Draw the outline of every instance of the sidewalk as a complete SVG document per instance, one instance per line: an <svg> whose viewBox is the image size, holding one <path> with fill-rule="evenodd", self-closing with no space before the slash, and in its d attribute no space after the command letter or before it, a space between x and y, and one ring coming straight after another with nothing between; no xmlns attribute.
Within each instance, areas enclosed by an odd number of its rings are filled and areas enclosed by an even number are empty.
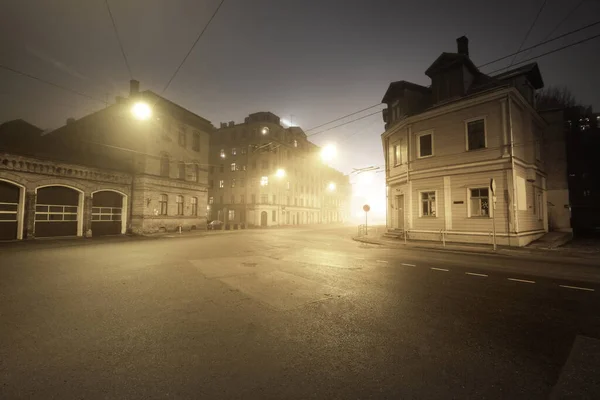
<svg viewBox="0 0 600 400"><path fill-rule="evenodd" d="M567 263L596 266L600 268L600 252L581 250L567 247L552 249L542 249L523 247L498 246L496 251L493 250L492 245L476 244L446 243L445 247L442 243L437 242L408 240L406 244L403 239L395 239L385 238L380 235L372 236L353 236L352 239L359 242L378 245L393 248L405 248L420 249L447 252L470 254L491 255L509 257L518 257L538 261L543 261L553 263Z"/></svg>

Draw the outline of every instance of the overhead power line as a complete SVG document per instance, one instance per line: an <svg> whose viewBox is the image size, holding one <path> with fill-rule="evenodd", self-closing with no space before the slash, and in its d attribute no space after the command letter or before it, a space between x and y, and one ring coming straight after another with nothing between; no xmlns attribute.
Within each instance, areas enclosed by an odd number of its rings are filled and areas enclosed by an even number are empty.
<svg viewBox="0 0 600 400"><path fill-rule="evenodd" d="M343 119L357 114L370 109L378 106L382 104L383 103L378 103L376 104L371 106L363 109L343 116L327 122L311 128L306 130L305 131L305 132L309 132L311 131L330 124L339 121Z"/></svg>
<svg viewBox="0 0 600 400"><path fill-rule="evenodd" d="M123 46L122 41L118 32L117 26L109 5L108 0L105 0L105 4L112 23L113 27L123 58L129 74L131 80L133 77L132 71L130 66Z"/></svg>
<svg viewBox="0 0 600 400"><path fill-rule="evenodd" d="M76 90L57 84L30 74L7 66L0 64L0 68L14 73L23 76L30 78L54 87L89 99L106 104L106 101L86 94Z"/></svg>
<svg viewBox="0 0 600 400"><path fill-rule="evenodd" d="M535 18L529 28L525 36L520 44L518 49L517 52L519 52L525 43L528 38L538 19L540 15L545 7L547 0L544 0ZM515 55L508 66L505 68L507 69L511 66L512 66L515 60L516 56L517 55Z"/></svg>
<svg viewBox="0 0 600 400"><path fill-rule="evenodd" d="M522 64L542 57L551 54L555 53L574 46L580 44L584 43L589 41L600 37L600 33L596 35L592 36L570 44L563 46L558 48L527 59L520 61L514 65ZM488 74L492 74L500 71L506 68L501 68L488 73Z"/></svg>
<svg viewBox="0 0 600 400"><path fill-rule="evenodd" d="M218 6L214 12L211 17L202 30L185 56L163 89L161 94L164 94L168 88L191 53L213 20L219 11L225 0L221 0Z"/></svg>
<svg viewBox="0 0 600 400"><path fill-rule="evenodd" d="M554 28L541 40L545 41L551 37L559 28L562 24L570 18L585 1L586 0L580 0L578 4L575 5L564 17L558 24L554 26ZM526 57L531 53L531 50L530 49L529 51L521 56Z"/></svg>
<svg viewBox="0 0 600 400"><path fill-rule="evenodd" d="M312 136L326 132L342 126L358 121L373 115L379 114L382 111L380 110L377 111L360 117L332 127L324 130L320 131L307 135L307 137L312 137Z"/></svg>
<svg viewBox="0 0 600 400"><path fill-rule="evenodd" d="M584 26L580 28L570 31L551 39L545 40L527 48L521 50L499 58L493 60L480 65L476 68L481 68L498 62L506 59L521 53L532 50L543 45L550 43L565 37L584 30L589 28L600 24L600 21L597 21L590 24Z"/></svg>

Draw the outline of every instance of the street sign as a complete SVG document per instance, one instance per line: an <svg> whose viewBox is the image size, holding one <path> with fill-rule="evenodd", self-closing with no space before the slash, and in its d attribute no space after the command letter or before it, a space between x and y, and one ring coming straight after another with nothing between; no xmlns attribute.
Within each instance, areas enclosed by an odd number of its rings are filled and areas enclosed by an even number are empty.
<svg viewBox="0 0 600 400"><path fill-rule="evenodd" d="M363 206L363 211L368 212L370 211L370 206L366 204Z"/></svg>

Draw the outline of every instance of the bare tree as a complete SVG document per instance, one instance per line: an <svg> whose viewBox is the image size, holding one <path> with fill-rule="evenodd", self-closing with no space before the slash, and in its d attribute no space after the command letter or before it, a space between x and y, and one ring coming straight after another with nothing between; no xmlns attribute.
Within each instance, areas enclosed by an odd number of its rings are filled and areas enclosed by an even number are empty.
<svg viewBox="0 0 600 400"><path fill-rule="evenodd" d="M565 108L580 107L582 106L568 88L563 86L549 86L538 91L537 96L536 105L538 109Z"/></svg>

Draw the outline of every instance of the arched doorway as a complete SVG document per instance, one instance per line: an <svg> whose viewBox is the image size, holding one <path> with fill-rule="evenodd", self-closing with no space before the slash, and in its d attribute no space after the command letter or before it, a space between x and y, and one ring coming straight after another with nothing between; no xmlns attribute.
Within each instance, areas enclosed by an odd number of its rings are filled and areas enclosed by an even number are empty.
<svg viewBox="0 0 600 400"><path fill-rule="evenodd" d="M61 186L49 186L37 189L37 197L35 217L35 237L42 237L75 236L79 234L80 204L80 192L72 188Z"/></svg>
<svg viewBox="0 0 600 400"><path fill-rule="evenodd" d="M126 216L124 215L125 203L125 196L117 192L105 190L93 193L92 198L92 220L91 227L93 236L115 235L124 233L124 227L123 223Z"/></svg>
<svg viewBox="0 0 600 400"><path fill-rule="evenodd" d="M20 187L5 181L0 181L0 240L14 240L18 238L19 220L19 204L21 189Z"/></svg>
<svg viewBox="0 0 600 400"><path fill-rule="evenodd" d="M266 211L262 211L261 214L261 226L266 227L268 223L268 213Z"/></svg>

